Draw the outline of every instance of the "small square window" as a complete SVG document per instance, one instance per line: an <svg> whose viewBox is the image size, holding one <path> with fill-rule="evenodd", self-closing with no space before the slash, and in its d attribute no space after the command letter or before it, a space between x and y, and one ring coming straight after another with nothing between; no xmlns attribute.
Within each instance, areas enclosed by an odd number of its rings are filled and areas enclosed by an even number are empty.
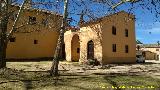
<svg viewBox="0 0 160 90"><path fill-rule="evenodd" d="M8 40L11 42L15 42L16 38L14 37L13 37Z"/></svg>
<svg viewBox="0 0 160 90"><path fill-rule="evenodd" d="M38 44L38 40L34 40L34 44Z"/></svg>

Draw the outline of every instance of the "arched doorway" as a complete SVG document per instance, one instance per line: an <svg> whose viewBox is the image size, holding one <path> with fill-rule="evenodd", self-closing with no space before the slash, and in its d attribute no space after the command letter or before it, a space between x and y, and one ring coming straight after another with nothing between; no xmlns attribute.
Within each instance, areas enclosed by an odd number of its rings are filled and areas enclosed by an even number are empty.
<svg viewBox="0 0 160 90"><path fill-rule="evenodd" d="M94 44L92 40L90 40L87 44L87 59L94 59Z"/></svg>
<svg viewBox="0 0 160 90"><path fill-rule="evenodd" d="M61 50L61 57L59 57L63 60L67 59L66 58L65 48L65 44L63 44Z"/></svg>
<svg viewBox="0 0 160 90"><path fill-rule="evenodd" d="M80 42L79 37L77 34L73 36L71 43L71 60L74 61L79 61L80 55L80 44L79 40Z"/></svg>

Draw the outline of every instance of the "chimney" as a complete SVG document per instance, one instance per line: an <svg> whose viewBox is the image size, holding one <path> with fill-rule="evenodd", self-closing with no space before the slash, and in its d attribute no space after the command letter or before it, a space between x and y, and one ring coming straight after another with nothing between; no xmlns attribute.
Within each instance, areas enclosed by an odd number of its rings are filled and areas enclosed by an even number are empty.
<svg viewBox="0 0 160 90"><path fill-rule="evenodd" d="M32 0L27 0L27 2L25 4L24 8L32 8Z"/></svg>

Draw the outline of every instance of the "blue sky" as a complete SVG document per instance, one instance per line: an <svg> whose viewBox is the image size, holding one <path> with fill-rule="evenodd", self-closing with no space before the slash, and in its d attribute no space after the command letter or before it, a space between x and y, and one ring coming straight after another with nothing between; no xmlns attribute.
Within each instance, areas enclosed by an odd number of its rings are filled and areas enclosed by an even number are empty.
<svg viewBox="0 0 160 90"><path fill-rule="evenodd" d="M156 18L155 15L154 10L152 13L146 9L143 9L149 6L144 6L142 9L139 4L135 4L132 6L133 5L129 3L125 3L125 4L119 6L117 10L115 11L120 11L122 10L133 13L136 17L136 25L135 23L136 29L136 39L140 40L143 43L147 44L152 43L157 43L155 42L160 41L160 18ZM82 9L89 8L90 8L90 11L87 12L89 12L96 17L100 17L111 13L113 11L107 11L110 10L108 5L104 5L95 3L90 4L89 0L83 0L86 4L87 5L78 6L75 4L73 4L73 1L76 1L78 5L80 3L79 0L69 0L70 2L69 6L69 10L71 13L70 12L69 17L73 17L72 18L77 21L73 21L72 24L75 25L79 19L79 15L76 15L80 13L81 13ZM47 7L43 5L38 8L43 8L51 10L56 10L57 13L63 13L63 3L57 3L57 8L53 7L51 7L45 8ZM48 2L48 1L52 2L57 0L32 0L35 1L40 1L44 2L44 1ZM19 0L19 2L22 2L22 0ZM87 15L85 18L87 19ZM147 1L146 2L143 3L147 3ZM153 7L152 5L151 8ZM64 0L60 0L62 1ZM145 4L147 5L149 4Z"/></svg>
<svg viewBox="0 0 160 90"><path fill-rule="evenodd" d="M137 17L136 24L136 38L144 43L157 43L157 41L160 41L160 23L159 21L160 19L155 17L155 15L150 13L151 12L145 11L144 12L146 13L135 13L136 17Z"/></svg>
<svg viewBox="0 0 160 90"><path fill-rule="evenodd" d="M133 10L130 12L133 13L135 15L136 19L135 25L136 29L135 27L136 31L136 39L140 40L141 42L146 44L157 43L157 41L160 41L160 20L159 16L158 19L155 15L154 9L152 13L151 14L151 10L149 10L145 9L149 6L144 7L146 6L143 7L143 8L138 5L135 4L135 6ZM130 3L125 3L127 4L124 4L120 6L120 10L123 10L128 11L128 9L132 8L132 7ZM151 8L153 7L151 6L150 6ZM159 15L160 17L160 14Z"/></svg>

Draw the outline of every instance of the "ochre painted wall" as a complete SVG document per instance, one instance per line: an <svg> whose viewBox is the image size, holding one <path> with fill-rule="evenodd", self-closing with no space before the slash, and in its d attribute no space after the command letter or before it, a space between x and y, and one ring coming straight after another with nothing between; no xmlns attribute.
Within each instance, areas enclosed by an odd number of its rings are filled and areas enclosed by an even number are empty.
<svg viewBox="0 0 160 90"><path fill-rule="evenodd" d="M57 41L58 33L52 31L50 32L36 32L29 34L31 33L25 34L24 33L14 34L14 35L16 38L15 42L9 42L8 46L7 47L7 58L16 58L21 59L19 58L25 59L34 58L51 57L53 57L55 48L56 46ZM38 44L34 44L34 40L38 40Z"/></svg>
<svg viewBox="0 0 160 90"><path fill-rule="evenodd" d="M149 51L156 54L156 60L160 60L160 47L146 47L144 48L140 48L144 51Z"/></svg>
<svg viewBox="0 0 160 90"><path fill-rule="evenodd" d="M141 48L145 51L149 51L153 52L157 54L160 54L160 47L144 47L146 48Z"/></svg>
<svg viewBox="0 0 160 90"><path fill-rule="evenodd" d="M49 57L53 57L55 50L59 34L58 31L60 27L61 17L60 15L56 15L52 13L46 11L42 11L34 9L25 9L20 18L18 22L18 23L17 27L19 27L15 33L14 32L13 37L15 37L15 42L9 42L7 48L7 59L12 59L10 58L19 59L27 59L40 58ZM36 17L36 24L30 25L32 24L28 24L29 20L29 16L34 17ZM8 31L10 31L13 24L13 20L10 19L9 23L8 24ZM15 6L16 7L13 7L9 10L16 10L16 13L19 7ZM45 26L42 21L46 20L47 18L47 22ZM34 40L36 40L39 42L36 44L34 44Z"/></svg>
<svg viewBox="0 0 160 90"><path fill-rule="evenodd" d="M79 28L81 29L77 31L76 32L71 30L66 31L64 35L64 41L66 46L65 48L66 56L66 60L69 61L73 61L70 59L74 56L70 54L72 53L75 54L77 54L76 49L77 51L77 48L73 49L76 51L74 52L71 51L71 47L79 47L78 45L71 46L71 40L73 39L74 35L78 35L79 37L80 49L80 55L79 62L82 63L87 61L87 43L91 40L93 41L94 45L94 58L101 62L102 60L102 49L100 41L100 39L97 35L97 33L92 29L94 28L88 27L81 27L83 28ZM98 27L97 25L93 25L93 26ZM99 27L98 29L100 29Z"/></svg>
<svg viewBox="0 0 160 90"><path fill-rule="evenodd" d="M71 58L71 44L72 38L75 34L79 35L78 34L77 32L72 32L69 30L70 31L66 31L64 34L64 40L65 46L66 60L68 61L72 61Z"/></svg>
<svg viewBox="0 0 160 90"><path fill-rule="evenodd" d="M93 41L94 45L94 59L98 60L101 64L102 60L102 51L101 38L101 34L98 35L99 32L100 34L101 29L99 25L100 24L91 24L91 25L84 27L80 28L80 35L79 33L81 42L80 44L81 50L80 57L80 61L82 62L86 62L87 60L87 45L88 47L87 43L91 40Z"/></svg>
<svg viewBox="0 0 160 90"><path fill-rule="evenodd" d="M110 63L135 63L136 61L136 48L135 31L135 25L134 16L128 14L122 11L116 14L109 16L104 19L103 20L101 24L102 26L102 40L103 60L103 64ZM113 35L112 32L112 26L115 26L116 28L116 35ZM112 52L112 44L116 44L116 52ZM129 47L129 52L127 53L125 53L125 45L128 45ZM125 29L128 29L128 37L125 37Z"/></svg>
<svg viewBox="0 0 160 90"><path fill-rule="evenodd" d="M149 51L145 51L145 59L148 60L156 60L157 58L157 54Z"/></svg>
<svg viewBox="0 0 160 90"><path fill-rule="evenodd" d="M71 45L71 56L72 56L71 60L74 61L79 61L80 56L80 52L79 50L77 53L77 51L78 47L80 51L80 48L80 42L79 37L76 33L72 38Z"/></svg>
<svg viewBox="0 0 160 90"><path fill-rule="evenodd" d="M94 58L98 60L101 64L116 63L135 63L136 61L136 48L135 31L135 27L134 16L130 14L128 18L128 13L124 12L119 12L118 14L114 14L109 16L107 16L102 19L98 21L86 23L77 31L76 32L72 32L72 30L67 30L69 31L65 32L65 43L67 47L66 48L66 56L67 61L71 61L71 56L72 58L71 51L71 41L72 37L76 34L78 34L80 39L80 62L84 62L84 64L87 60L87 43L91 40L93 41L94 45ZM117 35L112 35L112 28L113 24L117 29ZM117 52L113 53L112 50L112 44L117 44ZM129 47L129 53L125 53L125 45L128 45ZM125 29L128 29L129 32L128 37L125 37Z"/></svg>

